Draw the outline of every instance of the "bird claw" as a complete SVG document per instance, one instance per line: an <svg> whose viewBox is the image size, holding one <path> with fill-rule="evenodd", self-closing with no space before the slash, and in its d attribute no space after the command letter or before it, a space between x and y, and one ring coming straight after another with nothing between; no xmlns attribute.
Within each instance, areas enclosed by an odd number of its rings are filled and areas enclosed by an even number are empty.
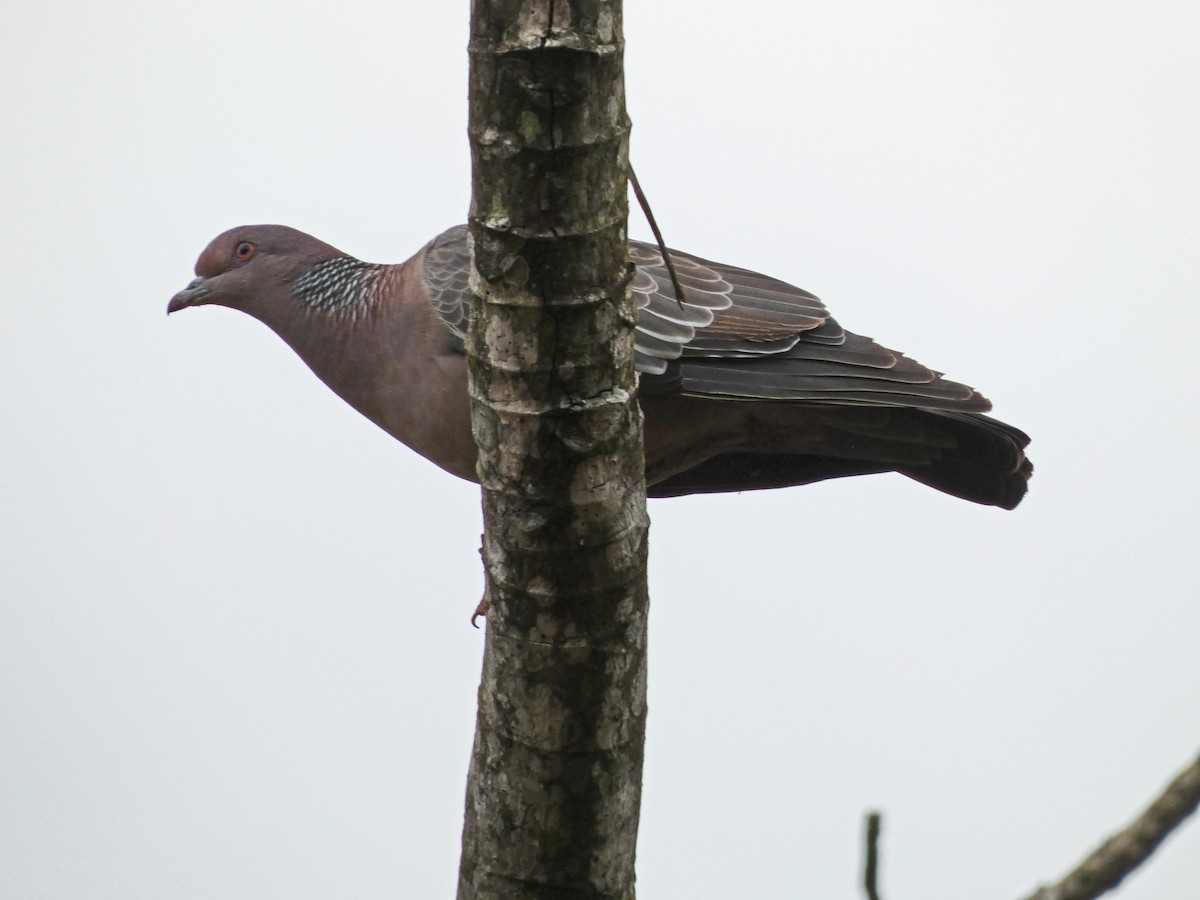
<svg viewBox="0 0 1200 900"><path fill-rule="evenodd" d="M488 608L488 603L486 594L480 601L470 619L472 627L478 628L477 621L478 618L487 616Z"/></svg>

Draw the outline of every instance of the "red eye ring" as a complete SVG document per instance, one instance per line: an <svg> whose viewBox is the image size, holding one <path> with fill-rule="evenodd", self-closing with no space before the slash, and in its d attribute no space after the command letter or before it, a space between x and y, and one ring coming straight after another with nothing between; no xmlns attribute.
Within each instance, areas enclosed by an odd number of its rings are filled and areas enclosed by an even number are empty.
<svg viewBox="0 0 1200 900"><path fill-rule="evenodd" d="M256 248L254 244L248 241L242 241L237 244L234 250L234 254L235 258L241 261L245 261L250 259L254 255Z"/></svg>

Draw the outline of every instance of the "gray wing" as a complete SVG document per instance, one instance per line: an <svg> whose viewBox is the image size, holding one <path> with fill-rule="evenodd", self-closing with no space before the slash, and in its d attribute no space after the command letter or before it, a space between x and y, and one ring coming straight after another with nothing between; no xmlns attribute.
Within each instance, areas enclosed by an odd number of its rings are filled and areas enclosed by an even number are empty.
<svg viewBox="0 0 1200 900"><path fill-rule="evenodd" d="M851 405L907 406L965 412L986 412L991 404L970 387L941 378L940 374L867 338L843 330L816 295L768 276L671 250L672 259L687 300L679 303L661 254L655 245L630 241L630 258L636 267L630 290L640 312L635 334L635 362L644 392ZM470 260L466 226L455 226L437 237L426 247L422 263L425 283L436 311L460 345L466 332L470 295L468 276Z"/></svg>
<svg viewBox="0 0 1200 900"><path fill-rule="evenodd" d="M947 380L938 373L868 338L844 331L817 296L781 281L752 271L670 251L686 296L685 310L695 304L698 310L713 316L709 322L664 328L646 323L653 316L669 317L671 308L679 308L667 269L656 246L631 241L630 254L639 267L633 289L640 308L638 351L650 360L638 359L643 391L659 393L681 392L686 395L849 405L902 406L976 413L988 411L992 404L968 386ZM644 341L642 332L654 329L655 343Z"/></svg>
<svg viewBox="0 0 1200 900"><path fill-rule="evenodd" d="M436 311L458 343L460 349L467 330L471 294L469 282L470 260L467 226L459 225L445 231L426 246L422 260L424 282Z"/></svg>
<svg viewBox="0 0 1200 900"><path fill-rule="evenodd" d="M730 285L713 272L684 258L674 259L688 295L688 304L682 306L675 301L669 279L657 251L640 244L630 243L631 260L637 265L632 289L640 310L635 340L638 371L658 374L666 370L665 359L678 359L682 346L695 337L696 329L713 323L713 311L730 307ZM470 299L469 272L470 258L467 226L461 225L445 231L426 246L422 260L424 282L436 311L452 334L461 341L467 329ZM657 268L643 263L657 263Z"/></svg>

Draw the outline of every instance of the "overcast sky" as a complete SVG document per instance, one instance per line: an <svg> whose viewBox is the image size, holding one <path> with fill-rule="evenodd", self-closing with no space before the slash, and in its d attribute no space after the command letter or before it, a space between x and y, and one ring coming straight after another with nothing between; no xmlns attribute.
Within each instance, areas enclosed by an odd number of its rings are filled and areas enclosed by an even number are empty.
<svg viewBox="0 0 1200 900"><path fill-rule="evenodd" d="M1200 618L1197 336L1200 331L1200 16L1193 2L628 2L625 27L633 160L672 245L779 277L818 293L842 323L981 389L999 417L1029 431L1037 471L1025 503L1012 514L955 500L896 475L858 478L793 490L652 502L650 715L638 868L643 898L855 898L863 811L884 811L883 883L889 898L1015 900L1063 871L1141 808L1200 748ZM267 328L225 309L163 314L211 236L238 223L287 222L370 261L399 261L467 213L466 2L133 2L10 4L0 38L0 866L2 900L452 897L483 635L466 624L480 594L478 491L419 458L336 399ZM1200 893L1200 826L1191 822L1115 895L1122 900L1194 900Z"/></svg>

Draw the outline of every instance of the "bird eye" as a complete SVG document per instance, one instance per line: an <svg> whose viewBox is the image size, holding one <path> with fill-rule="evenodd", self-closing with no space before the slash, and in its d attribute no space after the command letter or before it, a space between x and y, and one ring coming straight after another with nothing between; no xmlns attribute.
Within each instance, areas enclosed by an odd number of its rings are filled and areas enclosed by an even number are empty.
<svg viewBox="0 0 1200 900"><path fill-rule="evenodd" d="M234 252L236 259L244 261L249 259L254 255L256 248L253 243L246 241L242 241L236 245Z"/></svg>

